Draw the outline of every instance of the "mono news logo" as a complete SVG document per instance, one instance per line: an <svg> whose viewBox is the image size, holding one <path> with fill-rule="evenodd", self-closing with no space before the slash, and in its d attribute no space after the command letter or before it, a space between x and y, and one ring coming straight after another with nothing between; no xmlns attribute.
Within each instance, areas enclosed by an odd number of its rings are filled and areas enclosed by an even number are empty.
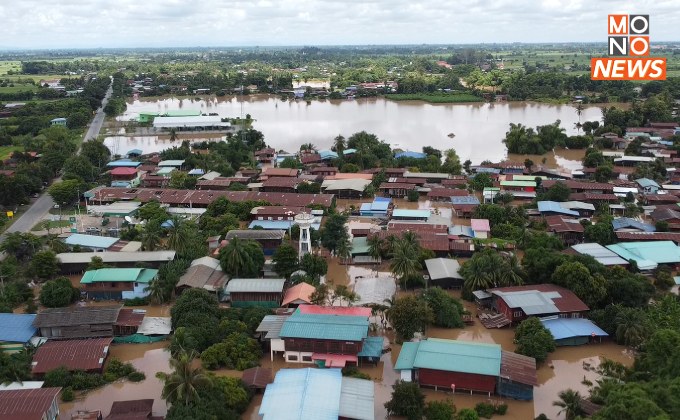
<svg viewBox="0 0 680 420"><path fill-rule="evenodd" d="M617 14L608 16L607 20L608 42L608 52L609 58L591 58L591 80L666 80L666 59L661 57L649 57L651 48L650 41L650 15L636 14Z"/></svg>

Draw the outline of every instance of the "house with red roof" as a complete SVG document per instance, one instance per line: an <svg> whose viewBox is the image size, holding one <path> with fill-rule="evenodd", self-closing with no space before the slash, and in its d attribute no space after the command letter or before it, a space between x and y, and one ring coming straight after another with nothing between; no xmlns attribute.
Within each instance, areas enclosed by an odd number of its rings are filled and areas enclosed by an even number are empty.
<svg viewBox="0 0 680 420"><path fill-rule="evenodd" d="M107 338L97 338L73 340L49 340L38 348L33 356L32 369L32 375L41 376L54 369L63 366L69 371L80 370L87 372L102 372L113 338L108 336Z"/></svg>

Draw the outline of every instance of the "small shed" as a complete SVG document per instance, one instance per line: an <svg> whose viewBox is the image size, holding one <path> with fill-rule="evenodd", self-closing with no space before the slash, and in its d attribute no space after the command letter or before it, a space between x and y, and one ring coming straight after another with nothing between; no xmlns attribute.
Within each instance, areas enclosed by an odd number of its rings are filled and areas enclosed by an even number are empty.
<svg viewBox="0 0 680 420"><path fill-rule="evenodd" d="M501 368L497 386L497 393L501 396L515 399L528 401L533 400L533 388L538 384L536 362L534 358L507 351L502 351L501 358Z"/></svg>
<svg viewBox="0 0 680 420"><path fill-rule="evenodd" d="M602 336L607 338L608 334L590 320L582 318L567 318L552 317L545 319L540 319L543 324L551 333L555 340L556 346L573 346L586 344L595 340L601 340Z"/></svg>
<svg viewBox="0 0 680 420"><path fill-rule="evenodd" d="M457 260L448 258L436 258L432 259L424 260L430 277L430 281L433 285L445 288L461 288L463 284L464 278L459 274L460 266Z"/></svg>
<svg viewBox="0 0 680 420"><path fill-rule="evenodd" d="M241 379L244 384L250 389L259 390L265 389L267 385L273 382L272 377L272 370L268 368L258 367L254 367L243 371Z"/></svg>
<svg viewBox="0 0 680 420"><path fill-rule="evenodd" d="M0 352L11 353L20 352L35 334L38 329L32 325L36 317L36 314L26 314L0 313Z"/></svg>
<svg viewBox="0 0 680 420"><path fill-rule="evenodd" d="M315 287L305 282L302 282L298 284L287 289L281 304L282 307L289 307L294 308L300 305L305 304L311 304L311 295L316 291Z"/></svg>
<svg viewBox="0 0 680 420"><path fill-rule="evenodd" d="M109 414L104 420L148 419L151 418L154 400L152 399L142 399L140 400L114 401Z"/></svg>
<svg viewBox="0 0 680 420"><path fill-rule="evenodd" d="M259 307L274 308L279 307L282 297L285 279L233 279L228 282L224 289L224 299L231 302L232 307L237 307L241 308L248 307Z"/></svg>

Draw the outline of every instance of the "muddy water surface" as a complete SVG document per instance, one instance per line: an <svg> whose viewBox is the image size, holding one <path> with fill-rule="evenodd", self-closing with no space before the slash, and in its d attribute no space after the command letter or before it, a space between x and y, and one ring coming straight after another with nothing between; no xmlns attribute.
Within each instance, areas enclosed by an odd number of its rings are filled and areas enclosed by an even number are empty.
<svg viewBox="0 0 680 420"><path fill-rule="evenodd" d="M164 350L168 342L161 342L151 344L114 344L110 351L110 357L115 357L125 362L130 362L139 370L145 373L146 379L138 383L120 380L97 389L78 395L74 402L60 404L61 418L70 419L72 414L80 410L101 410L104 416L108 415L113 401L144 399L154 399L153 414L158 415L165 415L167 411L165 401L161 399L162 382L155 376L158 371L171 372L168 362L170 353Z"/></svg>
<svg viewBox="0 0 680 420"><path fill-rule="evenodd" d="M302 143L312 142L321 149L330 148L334 137L341 133L346 137L363 130L374 133L394 147L419 152L425 144L441 150L455 148L462 161L470 159L475 165L486 159L497 161L507 158L507 152L502 140L511 123L521 123L530 127L554 123L558 118L568 134L576 134L577 113L573 106L519 102L495 103L430 104L418 101L397 102L378 98L350 100L294 101L282 101L277 97L265 95L252 95L243 97L222 97L138 99L127 103L127 110L118 120L125 121L137 117L140 112L166 112L172 110L199 110L204 113L216 113L223 117L235 117L250 113L256 120L254 127L263 132L268 143L278 150L297 151ZM140 138L131 143L125 138L117 140L115 147L122 152L138 147L149 153L171 147L165 140L150 137L145 139ZM580 121L601 120L601 112L598 106L585 106ZM565 165L572 159L565 157ZM454 138L448 137L453 132Z"/></svg>

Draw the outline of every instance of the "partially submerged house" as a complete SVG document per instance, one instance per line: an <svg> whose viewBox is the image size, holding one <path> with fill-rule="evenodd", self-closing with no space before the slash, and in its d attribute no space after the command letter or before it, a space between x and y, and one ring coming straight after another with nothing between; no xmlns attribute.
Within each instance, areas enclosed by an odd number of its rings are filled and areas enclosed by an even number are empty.
<svg viewBox="0 0 680 420"><path fill-rule="evenodd" d="M11 353L15 353L24 349L29 342L36 334L37 328L32 325L36 317L36 314L26 314L0 313L0 352Z"/></svg>
<svg viewBox="0 0 680 420"><path fill-rule="evenodd" d="M394 368L400 372L401 380L417 382L420 386L447 389L486 393L526 400L533 400L533 388L537 383L535 359L502 351L501 345L455 340L430 338L422 341L404 343Z"/></svg>
<svg viewBox="0 0 680 420"><path fill-rule="evenodd" d="M190 288L200 288L205 289L211 292L221 292L228 279L226 275L222 270L219 260L208 256L193 260L190 266L185 273L180 278L175 288L180 292Z"/></svg>
<svg viewBox="0 0 680 420"><path fill-rule="evenodd" d="M143 298L149 295L148 287L150 282L157 278L158 273L158 269L136 268L103 268L85 272L80 282L82 291L85 292L88 299L116 300L140 298Z"/></svg>
<svg viewBox="0 0 680 420"><path fill-rule="evenodd" d="M347 377L343 377L340 369L306 369L281 369L277 373L273 383L267 385L259 410L259 414L263 420L288 420L307 419L330 420L343 419L366 420L374 420L374 386L373 381Z"/></svg>
<svg viewBox="0 0 680 420"><path fill-rule="evenodd" d="M660 265L666 265L674 267L680 264L680 248L672 241L668 240L666 241L650 241L628 242L620 242L616 244L608 245L607 248L629 262L634 261L639 269L643 271L648 271L656 269Z"/></svg>
<svg viewBox="0 0 680 420"><path fill-rule="evenodd" d="M444 288L460 288L463 286L464 278L459 274L460 266L457 260L449 258L435 258L431 259L425 260L426 267L430 278L429 281L433 286L438 286Z"/></svg>
<svg viewBox="0 0 680 420"><path fill-rule="evenodd" d="M224 288L223 300L231 302L231 306L240 308L251 307L259 307L274 308L279 307L283 296L283 290L285 283L285 279L263 278L252 278L250 279L241 278L237 279L231 279Z"/></svg>
<svg viewBox="0 0 680 420"><path fill-rule="evenodd" d="M568 318L550 317L541 319L543 326L551 332L557 346L572 346L585 344L599 340L603 337L607 337L609 335L589 319L581 318Z"/></svg>
<svg viewBox="0 0 680 420"><path fill-rule="evenodd" d="M107 338L97 338L70 340L49 340L38 348L33 356L32 369L32 374L40 376L63 365L68 371L81 370L87 372L102 372L113 338L109 337Z"/></svg>
<svg viewBox="0 0 680 420"><path fill-rule="evenodd" d="M109 337L113 336L114 325L119 315L120 306L94 306L90 307L80 307L48 308L38 313L32 325L39 329L40 336L52 339L65 339L99 337Z"/></svg>
<svg viewBox="0 0 680 420"><path fill-rule="evenodd" d="M51 420L59 418L59 402L57 398L61 391L60 387L52 387L48 388L43 388L4 390L0 390L0 419L7 420Z"/></svg>

